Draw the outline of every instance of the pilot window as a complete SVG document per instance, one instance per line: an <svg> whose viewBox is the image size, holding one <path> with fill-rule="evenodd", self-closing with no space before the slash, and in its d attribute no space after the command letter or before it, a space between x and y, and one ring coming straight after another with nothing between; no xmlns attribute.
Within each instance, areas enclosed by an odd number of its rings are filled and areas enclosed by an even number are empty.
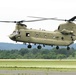
<svg viewBox="0 0 76 75"><path fill-rule="evenodd" d="M17 30L12 33L16 35L19 34L21 33Z"/></svg>
<svg viewBox="0 0 76 75"><path fill-rule="evenodd" d="M17 33L20 34L20 32Z"/></svg>
<svg viewBox="0 0 76 75"><path fill-rule="evenodd" d="M26 33L26 37L30 37L30 33Z"/></svg>

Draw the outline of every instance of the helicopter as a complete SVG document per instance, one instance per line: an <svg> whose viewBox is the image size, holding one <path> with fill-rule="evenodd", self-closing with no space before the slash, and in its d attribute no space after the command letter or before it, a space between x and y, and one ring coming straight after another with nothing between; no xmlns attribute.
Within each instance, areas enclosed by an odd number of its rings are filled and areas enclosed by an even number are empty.
<svg viewBox="0 0 76 75"><path fill-rule="evenodd" d="M11 23L16 23L16 25L15 29L12 34L9 35L9 38L14 41L18 42L22 42L26 44L27 43L29 43L27 47L28 48L32 48L31 42L32 43L36 44L34 45L39 44L37 47L39 49L43 48L42 47L41 45L42 43L44 48L46 46L44 45L55 46L56 46L56 49L59 49L59 46L67 46L67 50L70 50L70 47L69 46L74 43L74 42L76 39L76 24L72 21L75 21L76 17L76 16L75 16L68 20L64 19L50 18L36 17L30 16L33 18L39 18L35 20L28 20L14 21L0 21L0 22ZM23 24L23 22L32 22L39 21L43 21L44 20L56 20L61 21L65 21L67 22L59 25L57 30L53 31L40 30L32 29L27 28L27 25Z"/></svg>

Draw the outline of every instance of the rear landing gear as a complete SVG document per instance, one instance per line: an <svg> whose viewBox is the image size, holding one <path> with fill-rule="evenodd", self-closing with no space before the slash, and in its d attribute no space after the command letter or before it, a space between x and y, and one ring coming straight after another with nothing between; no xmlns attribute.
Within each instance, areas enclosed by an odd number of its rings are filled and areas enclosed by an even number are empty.
<svg viewBox="0 0 76 75"><path fill-rule="evenodd" d="M67 50L70 50L70 48L71 47L67 46ZM59 46L56 46L57 51L59 48Z"/></svg>

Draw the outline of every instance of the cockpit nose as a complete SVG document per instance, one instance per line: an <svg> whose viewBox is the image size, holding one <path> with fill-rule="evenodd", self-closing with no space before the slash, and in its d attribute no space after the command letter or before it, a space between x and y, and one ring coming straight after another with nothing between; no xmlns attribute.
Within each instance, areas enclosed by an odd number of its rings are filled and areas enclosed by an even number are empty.
<svg viewBox="0 0 76 75"><path fill-rule="evenodd" d="M16 36L12 34L10 35L9 36L10 39L15 41L16 40Z"/></svg>
<svg viewBox="0 0 76 75"><path fill-rule="evenodd" d="M17 31L16 29L12 34L9 35L9 38L12 40L16 41L16 37L19 33L18 29Z"/></svg>

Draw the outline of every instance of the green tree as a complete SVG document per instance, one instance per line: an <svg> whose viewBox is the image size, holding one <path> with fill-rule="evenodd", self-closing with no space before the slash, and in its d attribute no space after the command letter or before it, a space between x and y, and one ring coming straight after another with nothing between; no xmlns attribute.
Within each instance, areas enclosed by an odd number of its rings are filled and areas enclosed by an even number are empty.
<svg viewBox="0 0 76 75"><path fill-rule="evenodd" d="M62 54L58 54L57 57L57 59L62 59L66 58L66 55Z"/></svg>
<svg viewBox="0 0 76 75"><path fill-rule="evenodd" d="M27 49L22 48L22 49L19 50L20 55L24 56L26 54L30 51Z"/></svg>

